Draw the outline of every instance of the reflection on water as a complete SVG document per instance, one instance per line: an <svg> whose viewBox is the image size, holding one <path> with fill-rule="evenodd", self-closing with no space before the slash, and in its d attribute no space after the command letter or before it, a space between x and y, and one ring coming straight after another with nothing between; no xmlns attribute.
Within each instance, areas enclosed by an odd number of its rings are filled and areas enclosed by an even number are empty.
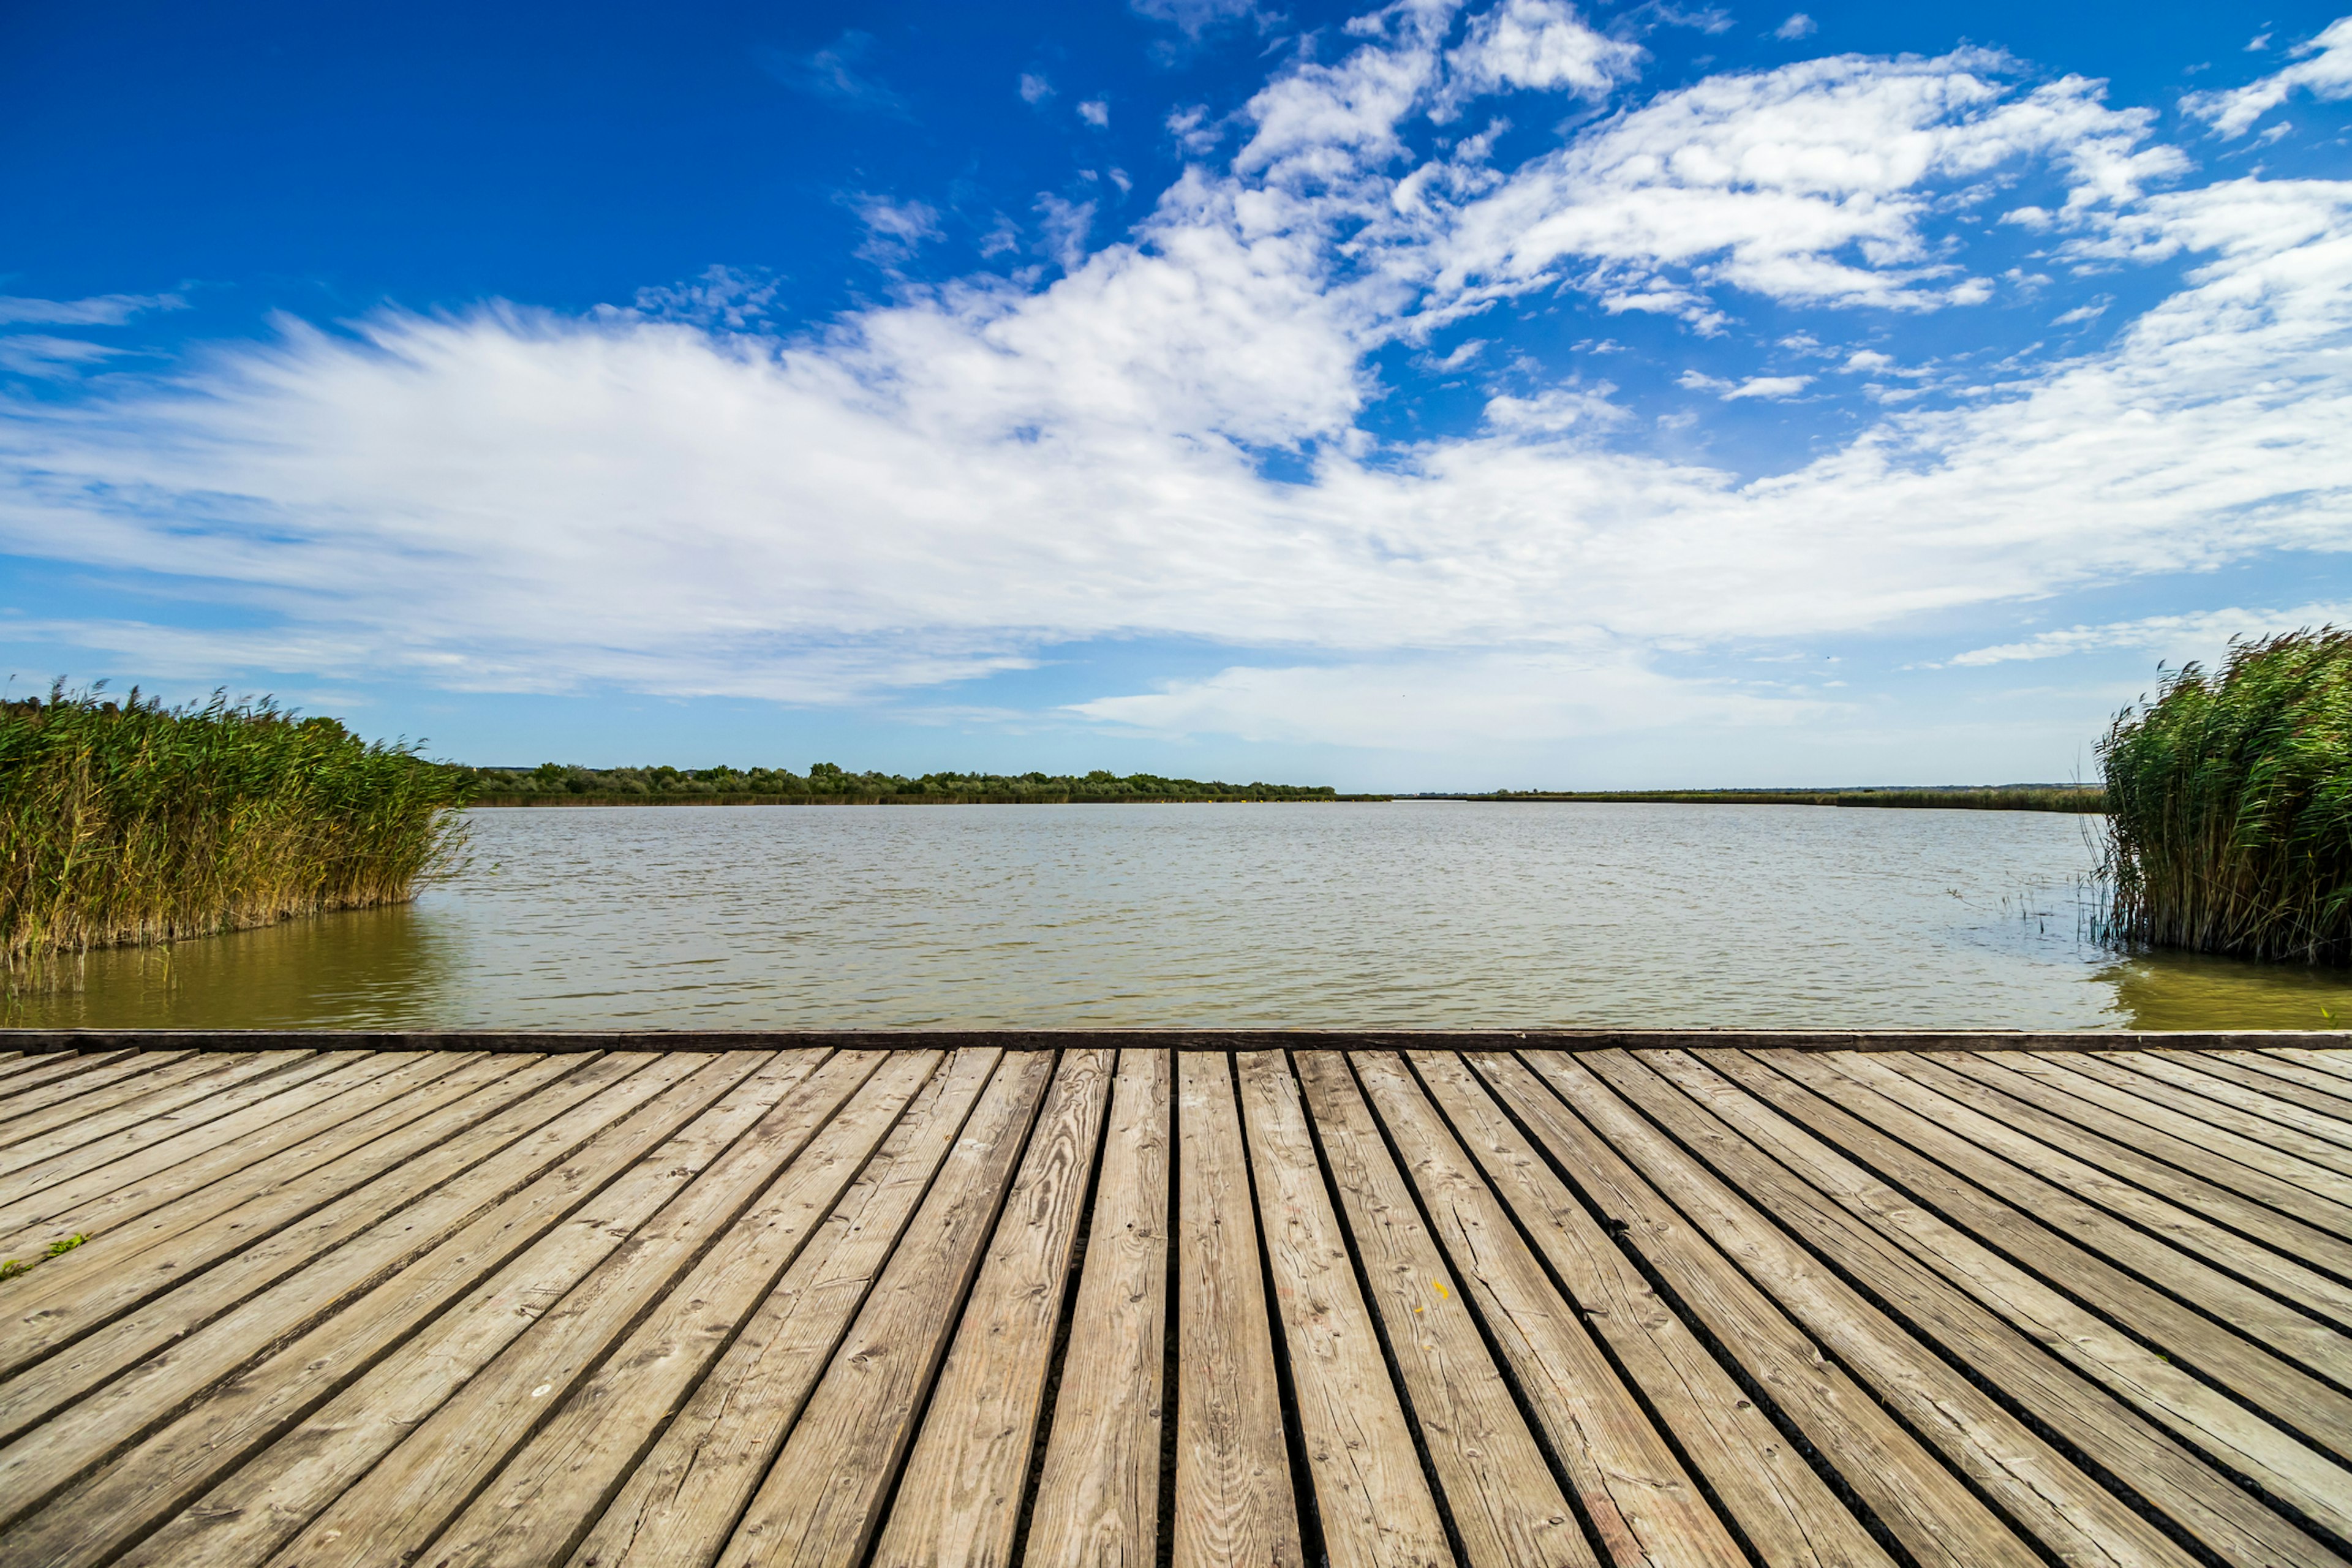
<svg viewBox="0 0 2352 1568"><path fill-rule="evenodd" d="M2081 818L2030 814L1745 806L1397 803L1388 805L886 808L627 808L476 812L474 867L409 908L343 914L145 952L95 952L68 969L69 985L16 994L8 1024L100 1026L588 1027L1039 1026L2335 1027L2352 1014L2352 975L2173 955L2118 955L2090 940L2084 886L2095 858Z"/></svg>

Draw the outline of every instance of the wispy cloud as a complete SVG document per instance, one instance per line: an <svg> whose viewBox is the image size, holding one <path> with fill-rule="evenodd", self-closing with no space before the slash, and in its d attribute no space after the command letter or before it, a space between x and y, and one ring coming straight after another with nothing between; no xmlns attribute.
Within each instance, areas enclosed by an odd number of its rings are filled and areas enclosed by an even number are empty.
<svg viewBox="0 0 2352 1568"><path fill-rule="evenodd" d="M1811 37L1818 31L1818 24L1806 13L1799 12L1790 15L1773 30L1773 37L1787 41L1800 40Z"/></svg>
<svg viewBox="0 0 2352 1568"><path fill-rule="evenodd" d="M119 326L147 311L184 309L186 300L176 292L152 295L113 294L67 300L0 296L0 325L25 323L71 326Z"/></svg>
<svg viewBox="0 0 2352 1568"><path fill-rule="evenodd" d="M904 117L911 116L910 104L899 94L861 67L877 42L871 34L853 29L844 32L831 46L803 56L771 49L760 51L757 58L763 69L789 88L846 109Z"/></svg>
<svg viewBox="0 0 2352 1568"><path fill-rule="evenodd" d="M2294 47L2295 62L2242 88L2192 94L2182 100L2183 111L2211 122L2216 135L2229 140L2244 135L2265 112L2285 102L2295 90L2303 89L2322 100L2340 100L2352 96L2352 16L2336 20L2315 37ZM2250 50L2267 45L2267 33L2248 45Z"/></svg>

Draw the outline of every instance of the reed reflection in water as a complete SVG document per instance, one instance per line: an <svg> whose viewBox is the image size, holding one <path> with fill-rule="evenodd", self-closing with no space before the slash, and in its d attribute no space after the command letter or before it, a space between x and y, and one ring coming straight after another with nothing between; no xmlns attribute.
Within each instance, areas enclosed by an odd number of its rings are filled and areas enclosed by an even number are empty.
<svg viewBox="0 0 2352 1568"><path fill-rule="evenodd" d="M1401 802L1387 805L882 808L721 807L532 809L475 812L473 867L411 908L344 913L149 952L92 952L61 989L19 989L5 1021L34 1026L227 1027L1379 1026L2334 1027L2352 1014L2352 975L2173 955L2118 955L2091 940L2085 893L2095 820L2039 814L1746 806Z"/></svg>

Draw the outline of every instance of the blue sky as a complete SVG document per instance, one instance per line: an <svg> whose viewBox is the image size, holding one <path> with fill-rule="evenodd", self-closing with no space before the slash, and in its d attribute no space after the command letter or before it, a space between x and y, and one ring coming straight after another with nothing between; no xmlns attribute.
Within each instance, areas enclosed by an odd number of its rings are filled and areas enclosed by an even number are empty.
<svg viewBox="0 0 2352 1568"><path fill-rule="evenodd" d="M2257 17L2209 5L1586 6L1549 0L1347 6L1139 0L1130 5L595 7L12 6L0 20L0 654L19 689L103 677L173 695L264 690L467 761L1114 768L1392 788L1991 781L2089 776L2105 721L2173 664L2247 635L2352 615L2352 27L2330 4Z"/></svg>

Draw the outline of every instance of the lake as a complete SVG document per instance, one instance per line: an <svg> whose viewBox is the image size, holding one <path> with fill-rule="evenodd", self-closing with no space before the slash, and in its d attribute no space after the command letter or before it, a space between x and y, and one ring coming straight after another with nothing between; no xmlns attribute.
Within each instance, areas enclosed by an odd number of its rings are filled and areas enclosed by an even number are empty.
<svg viewBox="0 0 2352 1568"><path fill-rule="evenodd" d="M2114 952L2094 940L2089 885L2100 818L2046 814L1730 805L1396 802L1392 804L1034 806L530 808L472 812L472 865L407 907L340 914L151 950L110 950L65 966L67 984L13 995L5 1021L17 1026L124 1027L1376 1026L2331 1027L2352 1012L2352 975L2211 959Z"/></svg>

